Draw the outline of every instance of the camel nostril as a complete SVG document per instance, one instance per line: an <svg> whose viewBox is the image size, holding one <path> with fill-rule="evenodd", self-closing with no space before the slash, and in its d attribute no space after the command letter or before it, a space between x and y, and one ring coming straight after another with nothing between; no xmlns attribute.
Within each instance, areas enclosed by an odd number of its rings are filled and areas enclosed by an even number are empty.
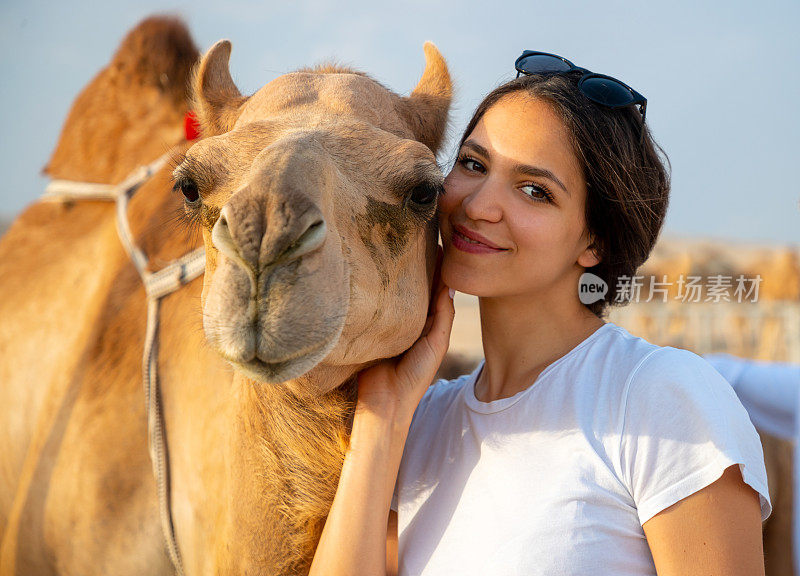
<svg viewBox="0 0 800 576"><path fill-rule="evenodd" d="M228 207L223 207L219 217L213 227L211 236L214 246L222 253L228 257L236 261L243 262L242 258L234 240L229 226L226 211Z"/></svg>
<svg viewBox="0 0 800 576"><path fill-rule="evenodd" d="M324 243L327 232L327 226L324 219L313 220L303 232L281 255L279 259L283 261L296 259L317 249Z"/></svg>

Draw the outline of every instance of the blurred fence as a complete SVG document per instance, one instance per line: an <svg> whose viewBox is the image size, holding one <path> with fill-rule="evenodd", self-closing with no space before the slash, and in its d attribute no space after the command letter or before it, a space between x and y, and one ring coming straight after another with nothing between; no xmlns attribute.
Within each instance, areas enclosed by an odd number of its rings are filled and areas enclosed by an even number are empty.
<svg viewBox="0 0 800 576"><path fill-rule="evenodd" d="M742 357L764 360L800 363L800 302L775 300L755 303L721 302L687 303L670 301L666 302L634 303L624 307L611 309L609 319L632 333L658 345L689 349L699 354L716 353L727 353Z"/></svg>

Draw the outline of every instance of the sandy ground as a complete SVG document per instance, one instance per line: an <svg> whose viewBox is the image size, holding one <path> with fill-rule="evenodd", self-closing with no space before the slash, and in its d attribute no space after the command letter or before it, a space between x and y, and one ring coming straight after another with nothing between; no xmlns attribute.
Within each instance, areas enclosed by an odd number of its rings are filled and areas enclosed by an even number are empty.
<svg viewBox="0 0 800 576"><path fill-rule="evenodd" d="M483 358L481 338L479 311L479 306L477 297L457 292L454 300L456 313L453 328L451 335L449 352L472 357Z"/></svg>

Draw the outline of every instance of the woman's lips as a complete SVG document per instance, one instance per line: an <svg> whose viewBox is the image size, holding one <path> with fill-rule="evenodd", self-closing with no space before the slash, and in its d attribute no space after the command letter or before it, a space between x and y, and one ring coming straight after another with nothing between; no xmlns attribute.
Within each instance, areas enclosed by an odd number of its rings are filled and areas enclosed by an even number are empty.
<svg viewBox="0 0 800 576"><path fill-rule="evenodd" d="M462 251L470 253L496 253L505 251L505 249L486 244L487 240L475 233L468 230L461 226L455 225L453 229L451 240L453 246Z"/></svg>

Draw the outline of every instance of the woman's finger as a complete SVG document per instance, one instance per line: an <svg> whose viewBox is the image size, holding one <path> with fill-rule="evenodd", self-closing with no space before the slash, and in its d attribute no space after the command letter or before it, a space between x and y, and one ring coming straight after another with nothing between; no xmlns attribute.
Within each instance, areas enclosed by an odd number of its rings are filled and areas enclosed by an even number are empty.
<svg viewBox="0 0 800 576"><path fill-rule="evenodd" d="M428 316L432 316L435 305L435 299L442 285L441 274L441 266L443 259L443 250L440 244L436 248L437 251L436 260L432 282L431 290L429 299Z"/></svg>
<svg viewBox="0 0 800 576"><path fill-rule="evenodd" d="M433 318L433 322L429 332L426 337L435 353L436 357L436 364L434 372L438 369L447 351L455 313L453 297L450 293L452 291L443 283L436 301L436 310Z"/></svg>
<svg viewBox="0 0 800 576"><path fill-rule="evenodd" d="M408 385L414 387L430 384L444 357L449 346L449 340L455 313L453 302L447 286L443 285L434 300L434 311L429 331L418 339L414 344L402 357L397 365L397 376Z"/></svg>

